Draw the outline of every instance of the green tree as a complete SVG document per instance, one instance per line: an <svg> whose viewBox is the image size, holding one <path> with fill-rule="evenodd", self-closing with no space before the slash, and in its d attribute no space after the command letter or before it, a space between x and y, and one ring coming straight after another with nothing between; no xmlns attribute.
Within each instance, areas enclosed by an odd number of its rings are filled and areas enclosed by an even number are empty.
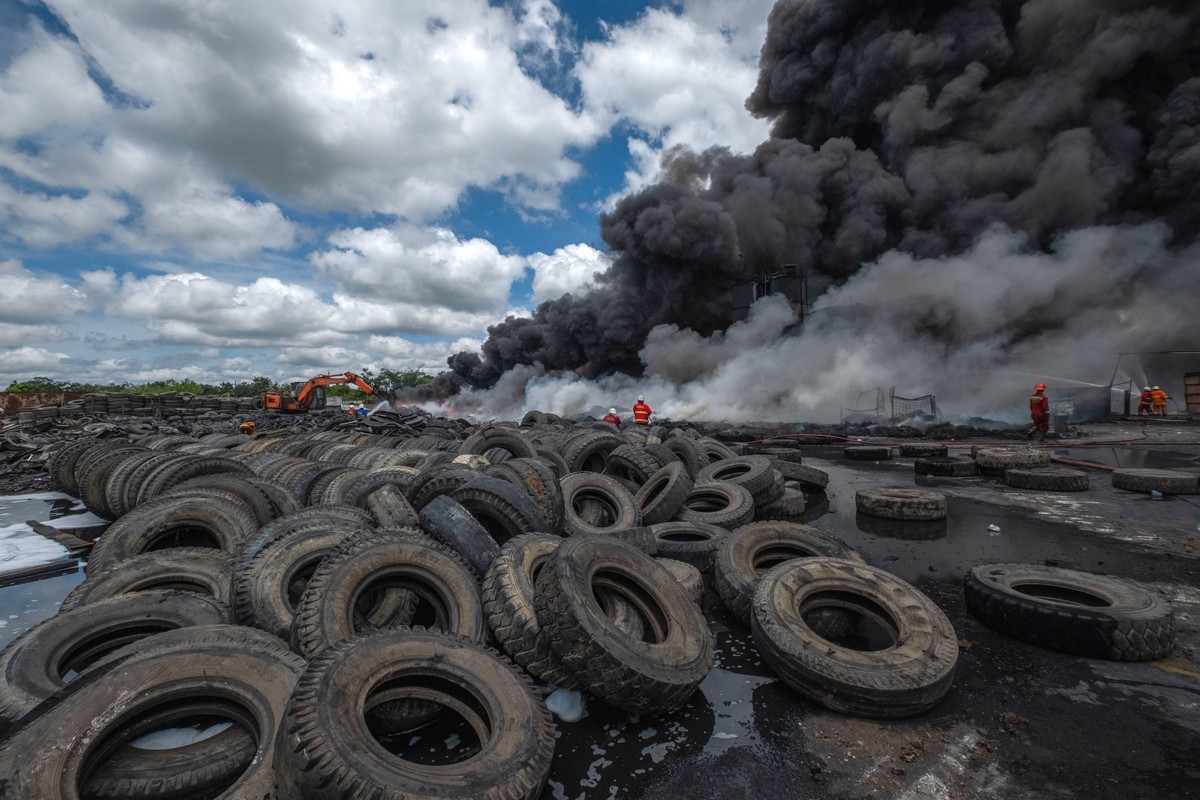
<svg viewBox="0 0 1200 800"><path fill-rule="evenodd" d="M14 392L50 392L63 391L63 387L61 383L47 377L36 377L25 381L13 381L8 387L7 391Z"/></svg>

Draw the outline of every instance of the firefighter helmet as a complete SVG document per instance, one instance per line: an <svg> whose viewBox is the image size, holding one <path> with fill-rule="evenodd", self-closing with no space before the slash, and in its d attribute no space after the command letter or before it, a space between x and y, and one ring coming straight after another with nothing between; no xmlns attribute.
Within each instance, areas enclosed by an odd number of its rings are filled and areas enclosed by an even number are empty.
<svg viewBox="0 0 1200 800"><path fill-rule="evenodd" d="M644 402L644 396L639 394L637 398L637 401L640 402Z"/></svg>
<svg viewBox="0 0 1200 800"><path fill-rule="evenodd" d="M615 415L616 414L616 410L615 407L609 409L608 413L611 414Z"/></svg>
<svg viewBox="0 0 1200 800"><path fill-rule="evenodd" d="M1158 387L1157 385L1152 388L1155 390L1159 390L1159 385Z"/></svg>
<svg viewBox="0 0 1200 800"><path fill-rule="evenodd" d="M1039 383L1034 386L1035 391L1042 391L1046 390L1046 385L1043 383Z"/></svg>

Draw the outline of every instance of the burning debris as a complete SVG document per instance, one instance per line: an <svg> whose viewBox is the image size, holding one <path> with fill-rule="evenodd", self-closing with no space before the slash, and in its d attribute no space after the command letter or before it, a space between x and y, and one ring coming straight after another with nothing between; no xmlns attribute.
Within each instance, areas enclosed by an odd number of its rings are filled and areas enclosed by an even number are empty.
<svg viewBox="0 0 1200 800"><path fill-rule="evenodd" d="M881 383L935 393L964 412L993 417L1027 390L1025 374L1106 375L1115 352L1157 351L1195 341L1198 333L1189 300L1200 294L1196 233L1200 228L1200 76L1200 9L1191 4L977 0L968 4L784 0L772 12L758 84L746 105L753 113L774 119L773 137L748 156L721 150L667 153L662 182L624 199L601 219L602 234L616 257L591 293L544 302L530 318L510 318L491 328L481 353L456 354L437 389L494 390L478 400L482 409L512 413L583 379L596 382L572 393L607 408L612 392L637 383L663 398L667 415L714 419L830 419L844 395ZM787 303L761 300L745 324L731 325L731 286L790 262L807 269L815 311L800 328Z"/></svg>

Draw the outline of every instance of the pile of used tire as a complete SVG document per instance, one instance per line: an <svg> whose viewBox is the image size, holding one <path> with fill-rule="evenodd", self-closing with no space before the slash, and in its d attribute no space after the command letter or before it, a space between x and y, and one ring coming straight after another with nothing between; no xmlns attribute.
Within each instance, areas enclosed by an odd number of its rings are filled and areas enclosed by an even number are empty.
<svg viewBox="0 0 1200 800"><path fill-rule="evenodd" d="M919 590L870 565L840 540L802 524L806 500L825 488L826 474L791 460L741 455L692 431L578 426L539 414L518 425L428 426L418 438L332 430L254 439L236 435L75 440L55 449L48 468L54 484L112 523L95 544L84 579L65 599L58 614L24 633L0 653L0 771L3 797L174 798L538 797L551 767L556 732L537 683L588 692L632 713L668 714L686 700L714 665L713 638L698 603L707 581L735 617L749 626L764 662L803 697L845 713L878 718L912 717L936 705L950 688L958 656L958 639L945 614ZM403 755L413 729L447 724L467 743L460 761L437 765ZM204 723L216 734L161 750L135 745L147 733Z"/></svg>

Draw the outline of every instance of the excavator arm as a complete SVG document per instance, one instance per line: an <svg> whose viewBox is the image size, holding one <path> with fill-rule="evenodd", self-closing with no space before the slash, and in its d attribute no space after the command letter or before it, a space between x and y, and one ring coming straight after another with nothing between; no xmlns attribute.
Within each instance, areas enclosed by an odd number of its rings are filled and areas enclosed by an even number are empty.
<svg viewBox="0 0 1200 800"><path fill-rule="evenodd" d="M338 384L351 384L368 395L376 394L375 389L360 376L350 371L340 374L333 374L316 376L308 380L292 397L273 392L265 393L259 406L284 411L305 411L310 407L320 387Z"/></svg>
<svg viewBox="0 0 1200 800"><path fill-rule="evenodd" d="M338 375L324 375L311 378L304 386L296 398L298 404L305 407L309 405L316 388L336 384L352 384L365 393L371 395L375 393L374 388L359 376L351 371Z"/></svg>

